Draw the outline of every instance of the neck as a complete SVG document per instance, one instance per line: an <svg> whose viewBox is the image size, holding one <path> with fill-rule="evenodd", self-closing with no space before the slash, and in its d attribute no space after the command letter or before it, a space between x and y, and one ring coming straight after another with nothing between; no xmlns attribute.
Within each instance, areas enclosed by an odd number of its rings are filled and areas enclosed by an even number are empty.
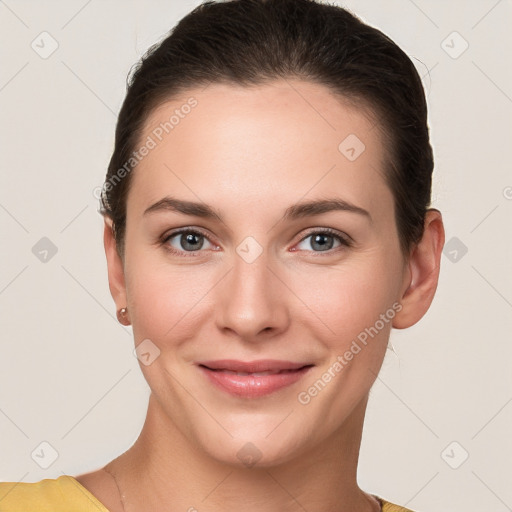
<svg viewBox="0 0 512 512"><path fill-rule="evenodd" d="M252 512L264 510L268 512L292 512L306 510L310 512L329 510L340 512L372 512L380 509L376 500L359 489L356 479L358 458L367 399L358 404L342 427L329 438L291 461L276 466L241 468L214 460L191 443L176 427L159 405L158 401L151 394L145 423L137 440L131 448L106 466L109 472L113 473L124 497L125 512L132 512L136 510L155 511L199 511L207 509L211 512L225 511L226 507Z"/></svg>

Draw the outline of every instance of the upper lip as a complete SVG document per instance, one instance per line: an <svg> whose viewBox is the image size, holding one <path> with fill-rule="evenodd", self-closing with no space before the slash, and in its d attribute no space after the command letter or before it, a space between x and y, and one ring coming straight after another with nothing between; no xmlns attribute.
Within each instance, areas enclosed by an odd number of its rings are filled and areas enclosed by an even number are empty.
<svg viewBox="0 0 512 512"><path fill-rule="evenodd" d="M196 364L215 370L226 370L230 371L251 373L271 371L290 370L294 370L299 369L305 366L311 366L311 364L305 363L298 363L289 361L277 360L257 360L245 362L244 361L224 359L226 360L223 360L202 361Z"/></svg>

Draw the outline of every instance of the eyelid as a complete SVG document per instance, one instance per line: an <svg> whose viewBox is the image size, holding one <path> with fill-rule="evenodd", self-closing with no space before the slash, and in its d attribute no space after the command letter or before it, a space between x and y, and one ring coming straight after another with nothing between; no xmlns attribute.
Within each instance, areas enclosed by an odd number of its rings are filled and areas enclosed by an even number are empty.
<svg viewBox="0 0 512 512"><path fill-rule="evenodd" d="M204 231L200 228L192 226L184 226L186 227L177 228L165 233L162 237L162 241L165 242L170 238L176 235L184 233L193 233L200 234L206 238L212 243L210 236Z"/></svg>
<svg viewBox="0 0 512 512"><path fill-rule="evenodd" d="M304 235L299 242L303 241L310 236L314 234L328 234L338 238L346 245L351 245L355 242L349 235L343 232L336 230L332 228L326 228L316 227L318 228L313 228ZM320 252L322 251L317 251Z"/></svg>

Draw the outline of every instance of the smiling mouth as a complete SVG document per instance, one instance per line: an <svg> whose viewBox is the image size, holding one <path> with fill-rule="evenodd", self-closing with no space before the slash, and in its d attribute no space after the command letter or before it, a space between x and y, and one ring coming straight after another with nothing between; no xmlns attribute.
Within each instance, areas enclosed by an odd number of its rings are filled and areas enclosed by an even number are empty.
<svg viewBox="0 0 512 512"><path fill-rule="evenodd" d="M274 361L270 360L247 362L225 360L200 363L197 366L208 379L212 383L219 389L233 396L245 398L253 398L262 397L274 393L299 381L315 365L311 364L293 363L285 361Z"/></svg>

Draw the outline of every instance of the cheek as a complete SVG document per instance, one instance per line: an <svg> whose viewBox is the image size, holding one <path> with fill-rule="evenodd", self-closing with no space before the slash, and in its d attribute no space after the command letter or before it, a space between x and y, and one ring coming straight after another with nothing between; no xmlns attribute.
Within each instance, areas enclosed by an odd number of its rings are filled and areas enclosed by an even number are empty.
<svg viewBox="0 0 512 512"><path fill-rule="evenodd" d="M399 270L392 258L386 262L382 254L359 259L336 270L331 269L322 274L310 275L304 271L302 292L310 302L312 308L322 320L315 337L323 343L325 358L321 366L306 382L297 399L303 407L304 420L316 415L325 419L325 428L335 428L367 394L378 373L385 355L393 318L401 308L396 295ZM322 290L320 294L306 294L310 289Z"/></svg>
<svg viewBox="0 0 512 512"><path fill-rule="evenodd" d="M295 277L296 284L293 289L313 315L308 315L308 319L317 317L325 334L324 339L336 340L331 343L342 345L376 323L381 314L385 314L396 300L399 274L397 265L386 264L381 256L367 254L358 258L354 257L349 261L336 267L328 267L312 269L304 267ZM387 322L384 330L379 322L380 330L387 331L390 327ZM388 316L395 312L391 311Z"/></svg>
<svg viewBox="0 0 512 512"><path fill-rule="evenodd" d="M161 257L157 259L141 251L132 253L130 261L127 258L126 273L127 278L126 283L128 301L136 344L142 339L148 338L162 348L174 340L184 340L194 336L194 326L198 326L195 320L208 303L208 292L212 285L209 280L209 273L201 270L199 266L171 265Z"/></svg>
<svg viewBox="0 0 512 512"><path fill-rule="evenodd" d="M314 263L294 262L290 267L282 266L280 277L285 285L281 291L283 300L280 306L288 308L292 323L301 326L327 346L340 351L361 333L375 325L380 316L391 307L395 299L399 274L398 259L393 251L382 248L365 252L348 254L345 260L339 260L332 264L320 261ZM176 263L176 257L171 261L167 259L163 248L145 247L141 244L131 244L126 256L126 283L128 304L136 344L149 337L161 350L170 345L176 346L197 336L199 326L215 313L215 298L223 285L218 282L224 273L216 264ZM386 323L382 331L384 336L391 326ZM267 297L269 301L274 300L271 295Z"/></svg>

